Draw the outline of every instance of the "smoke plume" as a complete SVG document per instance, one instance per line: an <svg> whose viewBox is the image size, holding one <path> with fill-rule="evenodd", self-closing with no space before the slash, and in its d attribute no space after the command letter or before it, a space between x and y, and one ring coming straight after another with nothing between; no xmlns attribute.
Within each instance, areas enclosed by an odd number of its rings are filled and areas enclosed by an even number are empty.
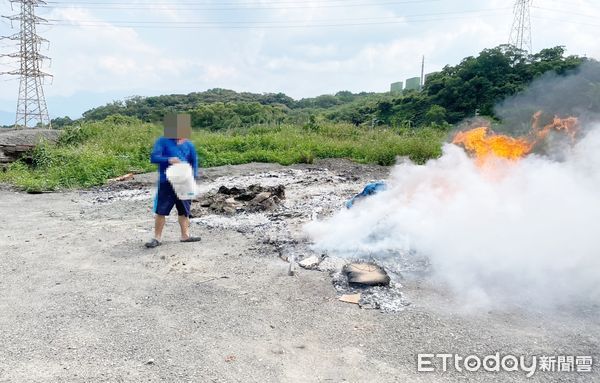
<svg viewBox="0 0 600 383"><path fill-rule="evenodd" d="M503 122L498 130L514 135L526 134L530 127L531 116L538 111L542 111L547 119L552 118L555 114L562 117L569 116L577 116L585 126L591 126L594 121L600 121L600 62L593 60L589 60L573 70L567 75L559 75L554 72L547 72L534 82L524 91L499 103L495 109L495 113Z"/></svg>
<svg viewBox="0 0 600 383"><path fill-rule="evenodd" d="M398 164L391 173L387 190L362 201L352 209L340 211L328 220L309 223L305 229L314 242L316 249L338 256L353 256L357 253L386 256L392 251L406 255L409 250L429 258L434 278L441 280L459 296L473 302L554 305L570 304L575 300L600 304L600 235L600 124L588 122L577 143L563 150L560 156L532 154L519 161L497 160L490 166L480 167L458 146L445 144L442 156L423 165L416 165L409 162ZM576 93L576 89L566 88L565 79L553 77L547 81L548 89L554 89L555 81L562 81L563 91ZM543 81L535 84L528 96L535 98L544 88ZM525 94L520 95L521 105L535 102ZM572 84L580 84L577 78L570 78Z"/></svg>

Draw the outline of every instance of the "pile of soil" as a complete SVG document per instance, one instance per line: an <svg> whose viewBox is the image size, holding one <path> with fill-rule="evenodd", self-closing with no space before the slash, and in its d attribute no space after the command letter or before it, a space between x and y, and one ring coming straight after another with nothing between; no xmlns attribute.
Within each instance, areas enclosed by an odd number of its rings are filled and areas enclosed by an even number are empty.
<svg viewBox="0 0 600 383"><path fill-rule="evenodd" d="M27 128L29 129L0 129L0 164L5 164L13 162L24 156L38 144L43 141L56 142L59 138L61 132L60 130L38 129Z"/></svg>
<svg viewBox="0 0 600 383"><path fill-rule="evenodd" d="M282 185L266 187L254 184L246 188L238 187L229 188L225 186L221 186L215 193L209 193L201 196L196 200L197 204L192 208L192 216L198 216L202 214L201 209L207 209L212 213L228 215L245 212L252 213L274 210L285 198L285 187Z"/></svg>

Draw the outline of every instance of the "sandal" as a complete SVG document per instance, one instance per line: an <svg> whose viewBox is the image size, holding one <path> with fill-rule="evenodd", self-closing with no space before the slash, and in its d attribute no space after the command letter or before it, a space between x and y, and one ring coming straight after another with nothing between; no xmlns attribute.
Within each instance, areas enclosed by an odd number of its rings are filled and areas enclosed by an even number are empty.
<svg viewBox="0 0 600 383"><path fill-rule="evenodd" d="M162 244L161 243L161 242L154 238L153 239L146 243L145 242L145 247L148 248L155 248Z"/></svg>

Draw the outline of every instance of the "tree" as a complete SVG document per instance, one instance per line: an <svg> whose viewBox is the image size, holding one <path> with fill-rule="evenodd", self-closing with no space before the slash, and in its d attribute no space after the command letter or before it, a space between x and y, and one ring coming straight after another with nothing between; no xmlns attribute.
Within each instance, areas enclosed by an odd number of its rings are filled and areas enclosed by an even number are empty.
<svg viewBox="0 0 600 383"><path fill-rule="evenodd" d="M83 113L86 120L100 120L114 114L135 117L144 121L157 122L168 112L191 112L194 126L199 128L216 129L264 124L280 124L284 122L304 125L313 114L321 120L351 123L355 125L370 125L374 119L384 124L393 126L410 124L415 127L428 124L455 123L478 113L496 118L494 108L501 101L524 90L532 81L549 72L564 76L583 63L594 61L576 56L566 56L566 49L560 46L544 49L533 55L509 45L501 45L497 47L483 50L479 55L467 57L457 65L444 67L441 71L430 75L422 91L408 91L399 96L386 93L353 93L349 91L340 91L335 94L302 99L297 101L282 93L269 93L259 94L218 88L182 95L175 94L152 97L135 96L123 101L116 101ZM599 102L597 98L598 90L592 86L600 83L593 71L586 84L582 84L582 94L589 93L591 98L578 104L596 106Z"/></svg>
<svg viewBox="0 0 600 383"><path fill-rule="evenodd" d="M575 68L586 60L575 56L564 57L564 47L558 47L545 49L534 55L528 55L525 51L506 45L502 45L495 48L483 50L478 57L467 57L457 66L447 66L440 72L431 76L425 86L425 92L431 99L432 103L444 107L447 111L448 122L455 123L466 117L473 116L478 109L482 115L494 116L494 105L507 97L524 89L535 78L549 71L554 71L560 74L564 74L570 69Z"/></svg>
<svg viewBox="0 0 600 383"><path fill-rule="evenodd" d="M441 124L446 123L446 114L447 112L445 108L439 105L432 105L426 113L424 119L426 124Z"/></svg>
<svg viewBox="0 0 600 383"><path fill-rule="evenodd" d="M53 128L62 128L66 126L72 125L73 121L70 117L66 116L64 117L58 117L51 120L51 124Z"/></svg>

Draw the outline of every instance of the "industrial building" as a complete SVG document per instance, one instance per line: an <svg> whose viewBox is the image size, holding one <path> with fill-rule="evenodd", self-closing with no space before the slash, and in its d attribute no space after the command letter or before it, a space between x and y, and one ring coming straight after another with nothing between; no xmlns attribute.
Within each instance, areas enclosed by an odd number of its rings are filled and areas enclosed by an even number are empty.
<svg viewBox="0 0 600 383"><path fill-rule="evenodd" d="M390 87L390 92L393 93L402 93L403 89L403 85L404 85L402 81L397 82L393 83L392 83Z"/></svg>

